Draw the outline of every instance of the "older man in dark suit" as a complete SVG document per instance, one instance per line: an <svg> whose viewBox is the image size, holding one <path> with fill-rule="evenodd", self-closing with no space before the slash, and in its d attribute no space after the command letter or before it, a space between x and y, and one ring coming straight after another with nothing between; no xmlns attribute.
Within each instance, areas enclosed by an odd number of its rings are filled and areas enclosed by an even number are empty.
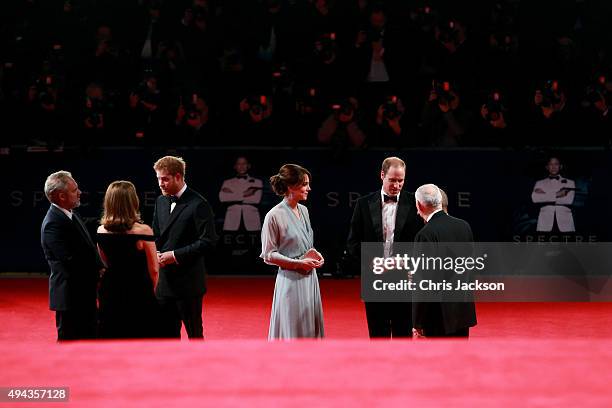
<svg viewBox="0 0 612 408"><path fill-rule="evenodd" d="M389 157L384 160L380 174L382 185L382 189L360 198L356 203L351 223L347 244L347 252L357 265L361 256L361 243L366 242L378 242L383 243L385 256L390 256L393 251L393 244L397 242L412 242L416 233L423 225L416 212L414 194L407 192L402 192L405 178L405 163L397 157ZM365 306L370 338L412 337L412 331L411 306L410 302L365 302Z"/></svg>
<svg viewBox="0 0 612 408"><path fill-rule="evenodd" d="M443 197L440 189L435 184L427 184L418 188L415 193L417 212L427 224L415 235L415 243L422 243L430 251L436 251L438 256L444 256L447 249L444 243L465 243L473 242L473 235L470 225L464 220L448 215L444 210L442 204ZM476 325L476 318L475 307L471 294L466 294L466 301L458 302L453 301L431 302L413 302L413 322L417 336L434 337L469 337L469 328Z"/></svg>
<svg viewBox="0 0 612 408"><path fill-rule="evenodd" d="M98 278L104 267L96 248L83 222L73 209L79 206L81 192L71 174L65 171L59 171L50 175L45 182L44 192L51 204L41 226L41 244L50 269L49 286L49 299L50 309L56 312L57 341L95 338L96 333L97 317L96 291Z"/></svg>
<svg viewBox="0 0 612 408"><path fill-rule="evenodd" d="M213 248L218 238L215 230L213 213L211 207L204 197L185 184L185 162L179 157L167 156L160 159L153 165L162 194L156 200L152 225L156 238L156 244L159 251L160 275L156 294L162 310L165 332L168 337L180 338L181 325L184 324L189 338L203 338L202 302L206 289L205 272L205 252Z"/></svg>

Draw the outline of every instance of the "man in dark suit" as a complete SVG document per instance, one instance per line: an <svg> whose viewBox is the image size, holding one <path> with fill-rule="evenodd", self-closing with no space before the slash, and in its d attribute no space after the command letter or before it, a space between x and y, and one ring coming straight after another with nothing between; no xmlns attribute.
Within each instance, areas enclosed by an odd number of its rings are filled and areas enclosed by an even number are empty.
<svg viewBox="0 0 612 408"><path fill-rule="evenodd" d="M210 205L200 194L188 187L185 181L185 163L180 157L167 156L160 159L153 165L162 194L156 200L152 224L156 239L160 272L156 294L161 307L165 332L168 337L180 338L180 330L183 322L189 338L203 338L202 302L206 289L206 281L205 252L214 247L218 238L215 230L213 213Z"/></svg>
<svg viewBox="0 0 612 408"><path fill-rule="evenodd" d="M50 175L45 182L44 192L51 204L41 226L41 245L50 268L49 287L49 299L50 309L56 312L57 341L95 338L96 333L97 315L96 293L98 278L104 267L96 248L83 222L73 210L80 205L81 191L69 172L60 171Z"/></svg>
<svg viewBox="0 0 612 408"><path fill-rule="evenodd" d="M415 193L417 212L427 224L416 234L415 243L424 243L424 247L428 248L428 255L444 256L448 254L443 243L450 243L473 242L473 235L470 225L464 220L450 216L443 209L442 203L443 197L440 189L435 184L427 184L418 188ZM466 294L465 301L459 302L452 301L432 302L413 302L413 315L415 331L417 336L432 337L469 337L469 328L476 325L476 318L475 307L471 294ZM432 251L437 253L430 255Z"/></svg>
<svg viewBox="0 0 612 408"><path fill-rule="evenodd" d="M380 175L382 182L382 189L360 198L356 203L350 226L350 230L347 242L347 251L354 264L358 264L361 257L361 243L366 242L383 242L385 256L390 256L393 250L393 242L412 242L416 233L423 225L416 212L414 194L407 192L402 192L405 178L405 163L396 156L384 159ZM365 302L365 306L370 338L412 337L412 331L411 306L410 302Z"/></svg>

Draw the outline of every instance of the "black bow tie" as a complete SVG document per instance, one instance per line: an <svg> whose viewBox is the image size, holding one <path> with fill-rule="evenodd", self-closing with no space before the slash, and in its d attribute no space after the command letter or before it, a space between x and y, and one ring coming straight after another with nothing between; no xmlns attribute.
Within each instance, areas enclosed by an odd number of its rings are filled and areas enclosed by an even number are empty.
<svg viewBox="0 0 612 408"><path fill-rule="evenodd" d="M390 202L397 202L398 198L397 196L389 196L385 194L383 194L384 201L385 203Z"/></svg>
<svg viewBox="0 0 612 408"><path fill-rule="evenodd" d="M169 195L171 196L167 196L168 201L172 204L172 203L176 203L178 201L178 197L174 195Z"/></svg>
<svg viewBox="0 0 612 408"><path fill-rule="evenodd" d="M241 179L247 179L247 176L245 175L237 175L236 178Z"/></svg>
<svg viewBox="0 0 612 408"><path fill-rule="evenodd" d="M548 178L551 179L558 180L561 178L558 176L549 176Z"/></svg>

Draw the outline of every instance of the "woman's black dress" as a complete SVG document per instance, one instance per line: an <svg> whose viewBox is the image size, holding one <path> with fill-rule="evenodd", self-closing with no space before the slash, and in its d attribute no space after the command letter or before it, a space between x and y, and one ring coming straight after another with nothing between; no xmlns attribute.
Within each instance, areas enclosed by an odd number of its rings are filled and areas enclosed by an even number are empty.
<svg viewBox="0 0 612 408"><path fill-rule="evenodd" d="M159 337L159 317L158 306L153 287L153 283L149 275L145 251L137 249L137 240L154 241L154 237L149 235L97 233L98 243L107 259L107 269L102 278L99 293L99 338L140 338Z"/></svg>

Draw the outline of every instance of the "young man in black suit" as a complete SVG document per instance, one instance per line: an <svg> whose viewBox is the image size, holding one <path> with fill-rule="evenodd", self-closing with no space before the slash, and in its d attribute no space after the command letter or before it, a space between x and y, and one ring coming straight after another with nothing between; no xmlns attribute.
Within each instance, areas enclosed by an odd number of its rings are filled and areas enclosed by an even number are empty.
<svg viewBox="0 0 612 408"><path fill-rule="evenodd" d="M97 249L81 219L73 210L80 205L81 192L71 174L65 171L59 171L50 175L45 182L44 192L51 204L41 226L41 245L50 268L49 287L49 299L50 309L56 312L57 341L95 338L97 322L97 283L104 266L98 254Z"/></svg>
<svg viewBox="0 0 612 408"><path fill-rule="evenodd" d="M393 243L398 242L412 242L416 233L423 225L416 212L414 194L407 192L402 192L405 178L405 163L397 157L389 157L383 161L380 175L382 183L382 189L364 196L357 200L351 222L347 245L347 251L354 264L360 264L361 252L361 242L383 242L385 256L389 256L393 251ZM412 337L411 302L365 302L365 306L370 338Z"/></svg>
<svg viewBox="0 0 612 408"><path fill-rule="evenodd" d="M185 162L180 157L167 156L160 159L153 165L162 194L156 200L152 224L156 239L160 272L156 295L161 306L164 330L167 337L180 338L180 330L183 322L189 338L203 338L202 302L206 289L206 281L205 252L213 248L218 238L215 230L213 213L210 205L200 194L188 187L185 181Z"/></svg>
<svg viewBox="0 0 612 408"><path fill-rule="evenodd" d="M441 256L447 255L438 252L446 251L442 243L450 243L473 242L473 235L470 225L464 220L450 216L443 209L443 197L440 189L435 184L427 184L418 188L415 193L417 212L427 224L416 234L415 242L422 242L429 251L438 251L435 255ZM469 328L476 325L476 319L475 306L470 294L469 298L462 302L413 302L413 317L415 330L417 337L469 337Z"/></svg>

